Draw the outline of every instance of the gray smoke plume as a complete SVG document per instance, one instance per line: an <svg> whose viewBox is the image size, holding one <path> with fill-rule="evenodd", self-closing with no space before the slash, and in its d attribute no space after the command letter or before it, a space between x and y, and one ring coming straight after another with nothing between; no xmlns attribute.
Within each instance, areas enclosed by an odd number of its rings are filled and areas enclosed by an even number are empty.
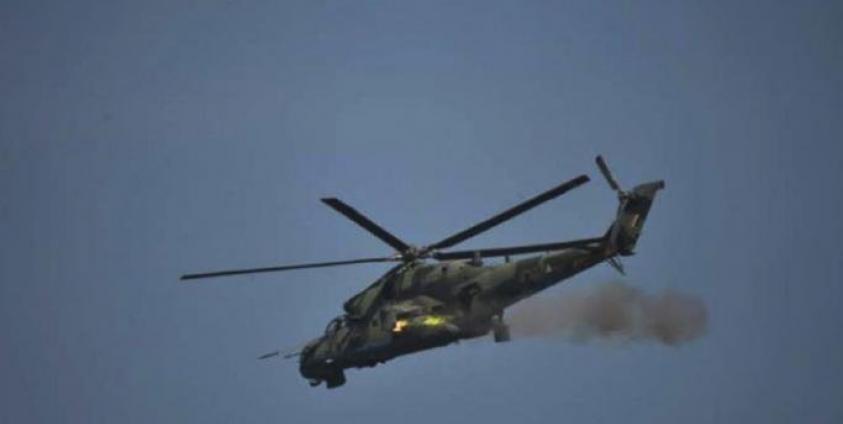
<svg viewBox="0 0 843 424"><path fill-rule="evenodd" d="M602 339L624 342L635 341L655 341L670 345L677 345L697 338L705 333L707 324L707 310L700 298L670 290L657 294L647 294L622 282L612 282L562 294L555 297L541 297L528 300L508 314L506 320L515 336L543 336L558 335L580 342Z"/></svg>

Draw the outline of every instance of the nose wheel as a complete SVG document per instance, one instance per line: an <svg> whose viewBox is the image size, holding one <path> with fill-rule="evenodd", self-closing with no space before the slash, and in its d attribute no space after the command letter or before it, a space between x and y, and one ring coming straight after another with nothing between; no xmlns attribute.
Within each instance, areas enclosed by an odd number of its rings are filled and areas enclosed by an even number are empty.
<svg viewBox="0 0 843 424"><path fill-rule="evenodd" d="M346 380L345 373L341 370L339 370L329 376L325 379L326 385L328 389L339 387L345 384Z"/></svg>

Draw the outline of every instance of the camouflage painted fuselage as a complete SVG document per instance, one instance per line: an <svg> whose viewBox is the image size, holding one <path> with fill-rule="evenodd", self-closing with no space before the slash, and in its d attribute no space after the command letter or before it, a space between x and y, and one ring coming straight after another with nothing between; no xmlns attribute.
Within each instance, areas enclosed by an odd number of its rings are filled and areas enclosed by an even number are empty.
<svg viewBox="0 0 843 424"><path fill-rule="evenodd" d="M485 266L469 261L456 261L433 264L418 263L394 269L359 295L346 303L347 315L332 321L323 337L314 341L302 352L301 373L312 381L329 380L342 368L372 366L398 356L444 345L463 339L486 335L501 319L505 308L517 302L607 259L607 254L598 248L592 250L571 249L497 265Z"/></svg>
<svg viewBox="0 0 843 424"><path fill-rule="evenodd" d="M657 191L664 186L661 181L639 185L621 201L616 218L604 236L586 247L566 249L495 265L483 265L478 259L429 263L417 261L396 266L371 285L344 304L346 314L331 321L323 336L310 342L300 353L300 371L314 386L325 380L329 388L341 385L346 381L342 370L347 368L373 366L401 355L441 346L463 339L478 337L494 331L496 341L507 341L508 330L503 322L503 310L517 302L604 261L610 261L617 255L631 255Z"/></svg>

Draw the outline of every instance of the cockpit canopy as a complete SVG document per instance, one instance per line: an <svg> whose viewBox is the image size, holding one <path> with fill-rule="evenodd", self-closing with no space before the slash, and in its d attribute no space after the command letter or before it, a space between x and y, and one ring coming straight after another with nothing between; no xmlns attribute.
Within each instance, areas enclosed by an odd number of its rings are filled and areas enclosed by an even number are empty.
<svg viewBox="0 0 843 424"><path fill-rule="evenodd" d="M346 315L341 315L331 320L326 327L324 331L325 335L331 335L335 333L340 329L348 326L348 319Z"/></svg>
<svg viewBox="0 0 843 424"><path fill-rule="evenodd" d="M348 315L354 318L366 317L372 309L373 305L377 304L385 288L403 268L404 264L398 264L380 278L364 290L345 302L343 306Z"/></svg>

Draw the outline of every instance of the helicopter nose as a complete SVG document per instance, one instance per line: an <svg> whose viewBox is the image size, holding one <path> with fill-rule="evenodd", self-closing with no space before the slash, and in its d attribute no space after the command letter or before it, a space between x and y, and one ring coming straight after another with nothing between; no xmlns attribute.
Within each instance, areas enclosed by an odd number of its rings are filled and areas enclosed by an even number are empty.
<svg viewBox="0 0 843 424"><path fill-rule="evenodd" d="M330 363L312 361L308 362L302 362L300 369L300 374L306 379L310 381L312 385L318 385L320 382L331 378L338 371Z"/></svg>
<svg viewBox="0 0 843 424"><path fill-rule="evenodd" d="M309 379L318 379L321 374L319 371L319 367L311 361L302 361L300 365L300 373L304 378Z"/></svg>
<svg viewBox="0 0 843 424"><path fill-rule="evenodd" d="M314 349L308 352L300 358L300 372L302 376L308 379L323 379L334 372L334 359L322 355Z"/></svg>

